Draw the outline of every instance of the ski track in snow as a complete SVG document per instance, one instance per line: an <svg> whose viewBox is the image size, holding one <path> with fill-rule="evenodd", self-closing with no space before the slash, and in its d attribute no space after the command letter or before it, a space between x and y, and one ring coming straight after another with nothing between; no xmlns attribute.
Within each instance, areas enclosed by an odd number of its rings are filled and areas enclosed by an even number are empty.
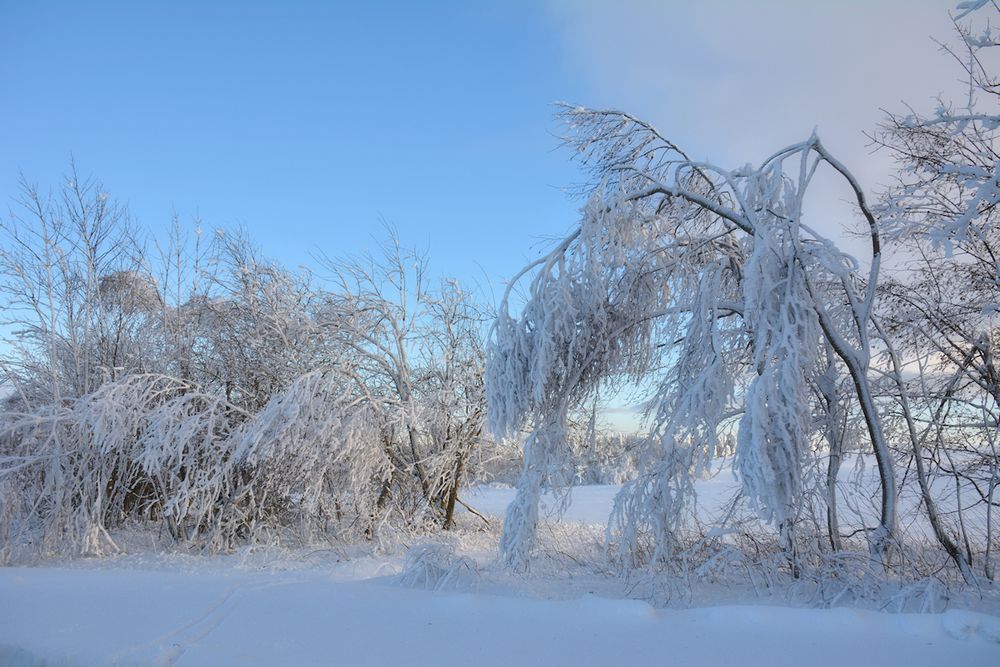
<svg viewBox="0 0 1000 667"><path fill-rule="evenodd" d="M156 657L151 662L158 665L175 665L187 649L197 645L221 624L230 613L235 605L234 598L247 591L255 591L296 583L292 580L278 580L272 582L244 583L231 586L196 617L164 635L144 644L123 649L110 658L110 664L129 664L143 661L142 657L152 652Z"/></svg>

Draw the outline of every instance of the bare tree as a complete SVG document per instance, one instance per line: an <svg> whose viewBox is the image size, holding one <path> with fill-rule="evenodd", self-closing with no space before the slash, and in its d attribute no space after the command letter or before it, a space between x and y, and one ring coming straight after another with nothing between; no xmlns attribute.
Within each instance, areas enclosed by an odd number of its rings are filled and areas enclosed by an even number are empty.
<svg viewBox="0 0 1000 667"><path fill-rule="evenodd" d="M22 179L19 209L0 225L0 294L4 300L5 326L14 337L8 342L17 352L17 356L6 358L3 373L24 401L53 401L87 394L121 367L141 363L134 357L126 359L122 347L146 309L139 306L149 285L140 268L141 244L125 210L107 195L100 183L80 176L73 165L60 191L54 196L43 194L37 187Z"/></svg>
<svg viewBox="0 0 1000 667"><path fill-rule="evenodd" d="M348 351L338 366L379 417L384 432L386 455L394 464L384 480L379 504L416 496L435 521L446 527L452 526L460 486L474 451L483 441L484 408L482 390L483 355L479 329L483 319L467 295L454 282L446 282L440 290L432 291L427 284L425 257L403 249L393 233L379 256L355 261L329 262L336 289L331 293L324 324L338 345Z"/></svg>
<svg viewBox="0 0 1000 667"><path fill-rule="evenodd" d="M884 284L880 331L887 341L907 439L924 506L936 537L969 579L977 550L982 550L985 573L992 578L992 527L995 490L998 484L997 432L1000 427L1000 372L995 361L1000 345L1000 235L995 207L1000 200L1000 153L997 148L1000 119L1000 81L992 71L998 41L986 15L1000 13L995 3L971 3L954 23L961 47L941 46L961 67L968 94L960 106L940 99L937 111L927 116L914 111L890 115L872 140L895 156L899 169L897 183L884 192L879 210L893 239L903 247L905 263L894 279ZM954 497L947 502L955 507L947 519L939 507L935 478L951 478ZM973 540L966 512L985 507L986 534ZM906 363L918 370L914 377L904 377Z"/></svg>
<svg viewBox="0 0 1000 667"><path fill-rule="evenodd" d="M226 234L221 232L216 235L214 251L201 278L205 288L198 300L180 306L201 322L204 349L198 368L203 384L220 388L230 400L252 411L259 409L274 394L284 389L298 376L329 362L329 346L319 327L317 315L325 296L312 285L312 277L305 270L297 273L262 258L245 234Z"/></svg>

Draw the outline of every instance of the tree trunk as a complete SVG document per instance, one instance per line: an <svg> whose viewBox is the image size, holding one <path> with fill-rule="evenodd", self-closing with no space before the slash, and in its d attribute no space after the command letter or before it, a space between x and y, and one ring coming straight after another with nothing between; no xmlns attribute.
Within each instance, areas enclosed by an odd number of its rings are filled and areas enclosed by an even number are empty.
<svg viewBox="0 0 1000 667"><path fill-rule="evenodd" d="M460 485L461 477L463 471L464 457L460 455L457 462L453 484L451 486L447 500L443 525L443 529L448 530L454 526L454 513Z"/></svg>

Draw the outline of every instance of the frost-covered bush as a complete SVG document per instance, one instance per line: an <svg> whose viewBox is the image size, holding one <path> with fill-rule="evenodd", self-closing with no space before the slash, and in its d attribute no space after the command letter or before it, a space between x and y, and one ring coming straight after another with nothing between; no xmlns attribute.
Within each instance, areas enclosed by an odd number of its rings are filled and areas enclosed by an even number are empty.
<svg viewBox="0 0 1000 667"><path fill-rule="evenodd" d="M165 246L148 241L98 183L79 179L74 171L56 199L23 182L23 208L0 222L0 324L7 334L0 360L0 468L0 549L33 551L101 553L116 550L113 532L133 526L151 528L157 538L226 549L239 541L336 537L351 539L454 524L460 488L503 454L484 433L482 318L472 297L451 280L432 290L424 276L425 258L402 249L394 236L382 257L331 263L332 280L321 286L307 269L292 270L265 259L244 234L219 231L206 240L198 226L191 241L176 226Z"/></svg>
<svg viewBox="0 0 1000 667"><path fill-rule="evenodd" d="M20 509L9 514L5 531L7 540L28 539L44 552L78 551L97 554L117 548L107 530L129 522L162 521L176 537L212 525L218 518L217 498L232 482L232 462L224 444L234 419L232 408L223 401L201 393L188 383L162 375L133 375L101 386L97 391L60 406L46 406L33 412L8 414L2 435L5 459L13 464L0 468L0 477L15 490L10 498Z"/></svg>
<svg viewBox="0 0 1000 667"><path fill-rule="evenodd" d="M432 543L414 545L407 552L402 572L397 580L404 586L434 590L442 590L457 589L465 591L474 590L480 579L478 565L469 557L456 555L453 547L447 544Z"/></svg>
<svg viewBox="0 0 1000 667"><path fill-rule="evenodd" d="M242 464L252 482L242 494L253 494L255 501L270 509L267 513L282 517L282 524L300 528L302 536L334 532L359 534L370 532L394 511L398 512L397 520L406 517L395 504L401 501L386 491L394 484L392 456L385 424L380 424L370 406L353 396L344 377L333 370L320 370L300 376L284 391L276 395L251 419L241 424L232 437L234 455Z"/></svg>
<svg viewBox="0 0 1000 667"><path fill-rule="evenodd" d="M383 523L413 527L416 489L392 492L401 482L393 479L391 439L367 404L349 392L343 376L335 371L321 370L301 376L252 415L179 379L155 375L129 375L65 405L5 416L0 437L0 486L4 491L0 514L0 539L11 557L21 552L101 554L118 550L111 532L129 526L155 526L175 541L221 548L274 535L306 540L319 536L369 537Z"/></svg>

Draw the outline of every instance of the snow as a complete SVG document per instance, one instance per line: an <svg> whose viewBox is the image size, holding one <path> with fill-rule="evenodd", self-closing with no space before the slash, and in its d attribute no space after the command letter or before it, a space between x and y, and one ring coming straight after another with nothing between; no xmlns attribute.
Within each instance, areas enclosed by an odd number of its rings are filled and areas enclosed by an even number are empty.
<svg viewBox="0 0 1000 667"><path fill-rule="evenodd" d="M571 504L560 514L563 521L599 524L607 523L615 496L620 489L618 485L590 485L570 488ZM478 511L489 516L502 517L506 508L513 500L517 490L509 486L494 485L477 487L463 494L463 499ZM559 504L557 499L550 494L544 494L541 503L541 515L552 516L558 514Z"/></svg>
<svg viewBox="0 0 1000 667"><path fill-rule="evenodd" d="M726 605L658 609L641 600L621 599L621 590L571 572L565 577L534 574L542 580L468 578L444 591L402 584L403 554L396 552L382 554L339 548L297 554L279 549L248 548L231 555L202 556L142 553L114 558L71 561L56 567L0 567L0 665L431 665L605 665L642 663L696 665L885 665L1000 664L1000 617L954 608L939 614L894 614L851 608L819 609L779 606L760 600L743 607L729 603L738 596L717 598ZM574 487L561 521L601 526L609 516L617 486ZM515 493L513 487L488 486L470 490L463 498L486 515L500 517ZM721 507L736 484L728 468L714 478L698 482L698 498L705 508ZM496 553L467 543L463 551L487 566ZM543 516L555 512L556 498L544 496Z"/></svg>
<svg viewBox="0 0 1000 667"><path fill-rule="evenodd" d="M640 663L699 665L884 665L890 662L905 665L1000 664L1000 618L955 609L942 614L888 614L850 609L815 610L764 606L729 606L682 610L658 610L641 601L604 599L591 595L560 601L480 594L435 592L402 587L391 577L352 579L342 571L249 571L214 567L207 558L200 567L160 565L151 569L91 567L0 568L0 665L104 665L171 664L184 665L427 665L604 665Z"/></svg>

